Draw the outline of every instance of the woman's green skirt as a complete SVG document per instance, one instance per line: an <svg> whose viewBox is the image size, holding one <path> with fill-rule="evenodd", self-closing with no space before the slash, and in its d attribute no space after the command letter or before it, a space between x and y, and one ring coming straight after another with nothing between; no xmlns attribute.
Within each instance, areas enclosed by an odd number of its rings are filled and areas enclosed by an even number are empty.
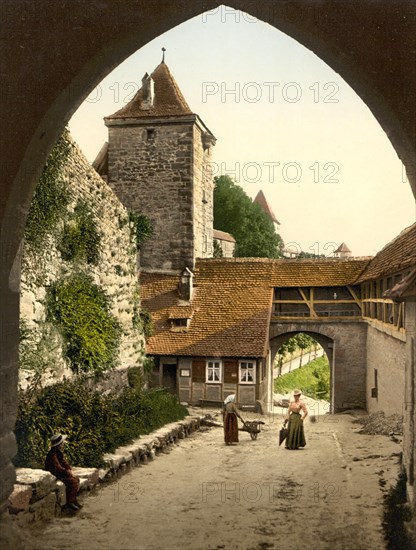
<svg viewBox="0 0 416 550"><path fill-rule="evenodd" d="M300 413L291 413L289 418L288 429L288 435L286 439L286 449L297 449L306 445L303 423Z"/></svg>

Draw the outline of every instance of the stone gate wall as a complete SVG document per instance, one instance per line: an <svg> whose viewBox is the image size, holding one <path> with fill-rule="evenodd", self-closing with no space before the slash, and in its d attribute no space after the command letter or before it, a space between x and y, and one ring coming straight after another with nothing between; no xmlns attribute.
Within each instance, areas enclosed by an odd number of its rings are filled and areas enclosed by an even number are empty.
<svg viewBox="0 0 416 550"><path fill-rule="evenodd" d="M376 328L369 325L367 339L367 409L369 413L383 411L386 415L397 414L403 414L404 387L405 379L406 345L404 341L384 333ZM377 395L373 397L371 390L375 387Z"/></svg>
<svg viewBox="0 0 416 550"><path fill-rule="evenodd" d="M366 349L367 327L366 322L323 322L319 323L306 321L299 323L271 323L270 339L278 337L285 333L305 332L315 338L324 348L329 357L331 369L332 403L333 412L356 408L366 408Z"/></svg>

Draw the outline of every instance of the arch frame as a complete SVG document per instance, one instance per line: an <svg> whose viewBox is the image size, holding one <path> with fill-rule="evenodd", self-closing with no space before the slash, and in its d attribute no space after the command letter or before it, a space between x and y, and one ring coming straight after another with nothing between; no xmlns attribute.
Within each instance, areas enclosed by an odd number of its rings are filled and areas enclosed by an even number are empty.
<svg viewBox="0 0 416 550"><path fill-rule="evenodd" d="M3 45L0 70L5 82L0 109L1 120L0 149L2 156L2 181L0 189L0 264L1 335L0 350L0 370L2 419L0 423L0 483L2 490L0 497L0 512L5 511L5 502L13 487L14 475L10 461L16 450L13 433L17 403L17 382L20 264L21 243L26 217L35 186L48 153L71 115L94 87L122 60L155 37L192 17L210 9L218 8L222 2L210 0L161 0L157 1L129 0L116 4L111 0L101 0L99 4L80 0L43 0L41 18L38 4L30 0L15 2L1 0L2 24L0 31ZM310 3L303 0L278 0L267 2L244 0L229 0L227 4L259 18L292 36L314 52L342 75L374 113L407 169L409 181L416 195L416 52L416 15L413 1L398 2L365 0L359 3L328 1Z"/></svg>

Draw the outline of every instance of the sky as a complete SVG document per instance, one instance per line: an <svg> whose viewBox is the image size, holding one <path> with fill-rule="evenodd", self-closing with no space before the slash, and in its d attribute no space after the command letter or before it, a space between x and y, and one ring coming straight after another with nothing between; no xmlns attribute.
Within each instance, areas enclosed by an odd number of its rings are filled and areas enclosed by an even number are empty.
<svg viewBox="0 0 416 550"><path fill-rule="evenodd" d="M166 48L165 60L189 105L217 138L213 156L213 175L229 174L252 199L262 189L280 224L279 232L288 247L329 256L344 241L355 256L374 255L405 228L415 222L415 201L403 166L385 133L368 108L346 82L317 56L293 39L273 27L246 14L223 6L186 22L153 40L123 62L95 88L73 116L69 124L70 131L89 161L93 161L108 135L102 117L112 114L131 100L146 72L151 73L162 60L162 47Z"/></svg>

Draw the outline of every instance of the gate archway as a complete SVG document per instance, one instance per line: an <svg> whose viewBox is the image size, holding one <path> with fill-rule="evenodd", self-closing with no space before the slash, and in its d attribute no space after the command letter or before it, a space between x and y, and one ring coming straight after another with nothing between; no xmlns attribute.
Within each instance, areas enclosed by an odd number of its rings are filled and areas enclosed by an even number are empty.
<svg viewBox="0 0 416 550"><path fill-rule="evenodd" d="M334 402L333 398L334 394L332 385L333 379L333 375L334 343L333 339L323 334L309 331L299 331L293 332L283 332L273 338L270 342L271 365L273 366L276 355L280 347L290 338L301 333L306 334L312 338L321 345L328 359L330 375L330 403L329 410L324 411L332 413L334 410Z"/></svg>
<svg viewBox="0 0 416 550"><path fill-rule="evenodd" d="M277 351L284 341L289 337L302 332L309 335L321 344L328 358L330 366L331 395L330 404L330 412L334 413L350 409L366 407L366 327L364 322L315 322L301 321L286 323L272 323L270 330L270 346L272 363Z"/></svg>
<svg viewBox="0 0 416 550"><path fill-rule="evenodd" d="M42 18L39 17L39 6L30 0L16 3L2 1L2 76L7 85L3 91L1 106L2 133L0 147L3 156L0 204L1 226L0 250L1 260L1 343L0 347L2 416L0 424L0 483L2 490L0 497L0 511L4 510L6 499L13 486L14 471L10 461L15 452L13 430L17 404L17 357L19 314L19 249L27 213L35 185L49 151L72 114L95 86L120 62L150 40L188 19L221 4L215 0L178 0L174 3L163 0L155 4L142 0L127 0L122 3L104 0L99 3L45 1L42 5ZM414 9L408 2L385 3L381 5L370 0L363 1L358 9L355 3L311 3L300 0L265 2L246 0L230 0L228 4L268 23L289 35L314 52L344 78L369 107L390 139L397 153L407 167L408 178L416 194L416 114L414 110L416 81L415 63L416 39Z"/></svg>

